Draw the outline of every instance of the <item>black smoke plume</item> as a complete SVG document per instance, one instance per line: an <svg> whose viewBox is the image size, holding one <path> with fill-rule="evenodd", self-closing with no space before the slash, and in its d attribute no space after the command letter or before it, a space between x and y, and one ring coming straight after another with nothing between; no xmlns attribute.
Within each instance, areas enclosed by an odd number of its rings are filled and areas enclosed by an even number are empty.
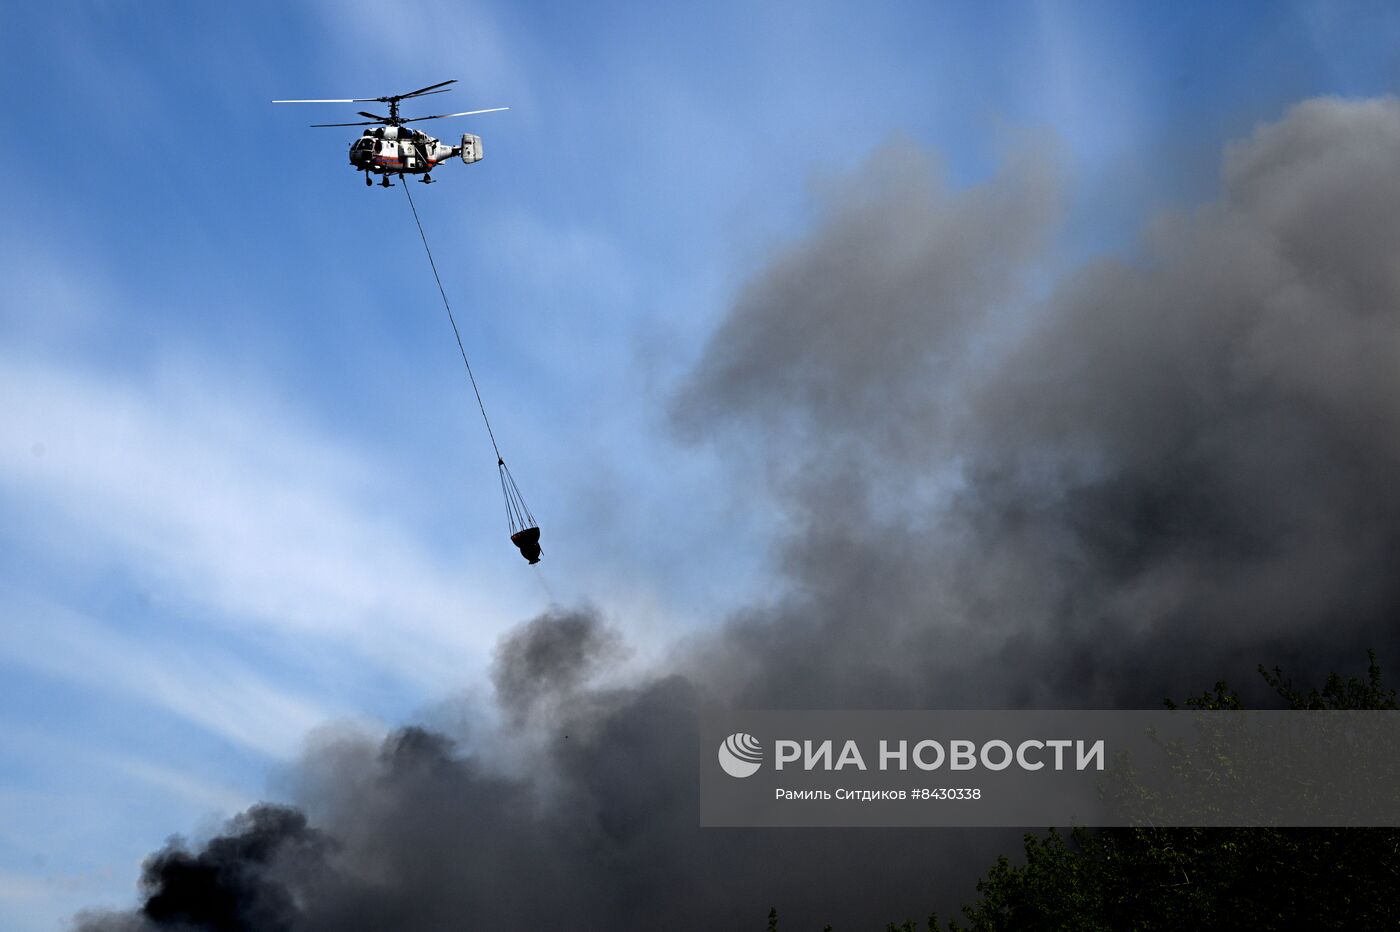
<svg viewBox="0 0 1400 932"><path fill-rule="evenodd" d="M1156 222L1136 253L1061 273L1045 288L1061 199L1052 150L1036 144L1013 156L1000 176L967 191L949 191L928 153L896 141L823 197L821 223L746 285L675 397L671 413L682 434L743 441L745 479L758 469L784 518L773 593L641 680L614 676L625 647L596 610L553 613L530 622L501 645L494 676L502 733L450 737L411 727L378 742L347 734L315 745L299 770L304 823L281 810L254 810L197 854L171 847L148 862L141 910L80 919L81 929L282 928L299 930L755 928L775 903L787 928L868 928L964 900L994 854L1016 846L1003 832L699 830L694 713L701 701L756 707L1147 706L1277 662L1302 679L1354 666L1368 645L1400 658L1400 263L1400 103L1311 100L1227 150L1218 200ZM246 841L260 823L277 837Z"/></svg>
<svg viewBox="0 0 1400 932"><path fill-rule="evenodd" d="M228 822L225 833L210 840L199 852L191 852L178 837L144 862L140 885L146 901L137 913L93 920L93 927L134 932L154 928L196 929L223 932L257 929L267 932L289 932L294 929L297 912L290 881L308 867L321 865L330 842L319 832L308 827L305 814L289 807L257 804Z"/></svg>

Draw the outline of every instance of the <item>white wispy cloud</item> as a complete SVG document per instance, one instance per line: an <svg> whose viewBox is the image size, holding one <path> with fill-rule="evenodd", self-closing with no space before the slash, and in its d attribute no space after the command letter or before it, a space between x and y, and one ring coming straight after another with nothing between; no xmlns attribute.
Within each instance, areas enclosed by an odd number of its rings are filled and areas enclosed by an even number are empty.
<svg viewBox="0 0 1400 932"><path fill-rule="evenodd" d="M368 0L319 0L320 16L331 44L343 53L332 58L342 70L347 62L372 62L376 75L410 75L424 85L451 78L460 80L459 93L450 98L427 98L472 103L471 107L446 107L446 111L508 105L528 113L532 99L524 69L520 65L521 55L490 4L455 0L409 0L389 5ZM411 85L345 91L375 95L401 93L415 88ZM342 72L343 80L362 80L367 75ZM489 97L500 101L481 103ZM444 112L429 108L428 113Z"/></svg>
<svg viewBox="0 0 1400 932"><path fill-rule="evenodd" d="M143 585L195 618L235 629L260 629L302 639L292 650L330 645L432 690L450 688L483 656L497 633L514 618L483 597L486 581L433 552L393 517L394 477L377 473L371 457L339 445L266 393L224 378L192 359L149 374L103 375L43 360L0 356L0 495L7 499L9 520L42 525L49 547L107 550Z"/></svg>
<svg viewBox="0 0 1400 932"><path fill-rule="evenodd" d="M47 604L6 587L0 590L0 600L5 604L0 630L0 656L5 662L85 687L100 694L144 702L246 748L274 757L287 757L294 753L305 733L333 713L308 697L274 684L224 652L127 635L57 605Z"/></svg>
<svg viewBox="0 0 1400 932"><path fill-rule="evenodd" d="M93 763L134 781L141 783L162 794L180 797L195 806L226 815L240 811L256 801L255 797L231 787L201 779L182 770L130 755L116 754L100 754L94 756Z"/></svg>

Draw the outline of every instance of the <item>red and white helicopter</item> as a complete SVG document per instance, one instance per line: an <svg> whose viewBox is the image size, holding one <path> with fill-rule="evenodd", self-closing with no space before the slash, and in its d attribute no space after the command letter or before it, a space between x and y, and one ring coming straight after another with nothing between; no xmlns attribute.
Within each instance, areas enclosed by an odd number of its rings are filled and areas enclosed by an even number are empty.
<svg viewBox="0 0 1400 932"><path fill-rule="evenodd" d="M466 165L480 161L483 155L481 137L463 133L458 146L447 145L419 130L409 128L405 124L437 119L469 116L510 109L505 107L409 118L399 117L399 103L404 100L446 92L454 79L399 95L359 99L277 100L272 103L341 103L372 102L388 104L389 116L360 111L359 115L370 118L370 122L311 124L315 127L372 126L350 145L349 160L354 169L364 172L366 185L373 185L371 173L383 175L382 186L391 188L390 175L421 174L423 183L432 183L430 172L434 167L457 155Z"/></svg>

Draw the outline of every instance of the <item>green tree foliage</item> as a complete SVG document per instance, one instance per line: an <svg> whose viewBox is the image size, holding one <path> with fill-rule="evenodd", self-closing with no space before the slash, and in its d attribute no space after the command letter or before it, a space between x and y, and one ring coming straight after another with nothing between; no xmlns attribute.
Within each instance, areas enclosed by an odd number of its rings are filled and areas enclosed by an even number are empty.
<svg viewBox="0 0 1400 932"><path fill-rule="evenodd" d="M1380 929L1400 927L1400 829L1148 829L1075 830L1068 838L1053 830L1044 836L1026 835L1024 864L1014 865L1003 855L978 885L979 900L963 909L966 924L950 921L948 929L992 932L1010 930ZM1259 672L1291 709L1334 710L1398 709L1396 689L1386 690L1373 652L1366 679L1330 676L1320 689L1299 690L1276 668ZM1240 697L1221 681L1214 689L1184 701L1192 709L1241 709Z"/></svg>
<svg viewBox="0 0 1400 932"><path fill-rule="evenodd" d="M948 921L949 932L1121 932L1125 930L1347 930L1400 928L1400 829L1248 829L1136 828L1025 835L1023 865L1001 856L977 885L978 901L963 908L963 919ZM1374 652L1370 652L1366 679L1331 674L1321 688L1300 691L1277 667L1258 671L1291 710L1400 710L1396 689L1385 689ZM1196 710L1242 709L1241 697L1221 680L1210 690L1184 700L1184 707ZM915 921L888 924L885 932L918 932ZM777 912L769 912L769 932L777 930ZM937 930L937 917L930 915L925 928ZM1168 698L1167 708L1179 708Z"/></svg>

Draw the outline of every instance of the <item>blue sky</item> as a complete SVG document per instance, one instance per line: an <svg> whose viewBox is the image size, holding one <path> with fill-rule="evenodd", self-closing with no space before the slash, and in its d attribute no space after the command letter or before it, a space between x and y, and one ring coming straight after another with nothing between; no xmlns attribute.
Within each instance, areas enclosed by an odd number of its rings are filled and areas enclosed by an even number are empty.
<svg viewBox="0 0 1400 932"><path fill-rule="evenodd" d="M590 600L631 637L640 663L765 591L769 562L762 483L735 484L723 450L679 442L666 425L666 398L746 277L812 221L811 186L842 175L895 135L936 149L959 186L990 176L1017 137L1044 132L1060 148L1070 205L1057 252L1065 265L1102 252L1128 252L1146 219L1212 196L1222 147L1306 96L1390 94L1400 78L1400 15L1387 3L449 3L11 3L0 16L10 148L0 271L0 927L51 929L80 906L131 904L140 859L170 834L204 831L255 798L278 797L281 776L308 732L335 721L378 730L487 689L483 676L497 635L556 601ZM461 82L430 111L510 106L509 112L426 126L484 137L486 161L445 167L435 187L413 187L506 456L544 528L545 561L537 573L510 548L491 456L401 191L365 188L345 160L355 130L306 127L354 118L350 106L271 106L271 99L391 94L452 77Z"/></svg>

